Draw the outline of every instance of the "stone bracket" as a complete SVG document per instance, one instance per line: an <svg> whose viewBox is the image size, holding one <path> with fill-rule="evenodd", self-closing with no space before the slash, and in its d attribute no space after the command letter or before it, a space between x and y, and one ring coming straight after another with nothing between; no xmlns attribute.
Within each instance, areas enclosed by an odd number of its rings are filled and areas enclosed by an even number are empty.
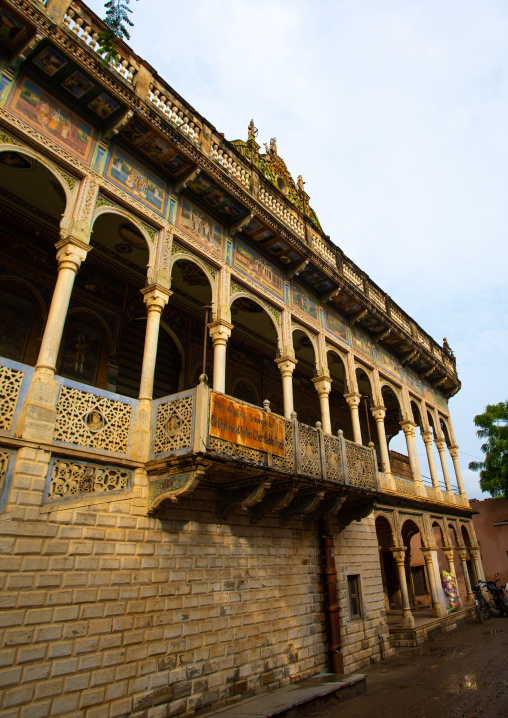
<svg viewBox="0 0 508 718"><path fill-rule="evenodd" d="M313 513L309 515L309 521L313 521L328 517L334 516L340 511L346 500L346 496L331 496L324 499L319 506Z"/></svg>
<svg viewBox="0 0 508 718"><path fill-rule="evenodd" d="M268 481L263 481L255 485L242 490L228 492L222 500L221 505L221 512L222 520L226 521L230 514L237 510L244 511L252 507L261 502L266 492L272 484Z"/></svg>
<svg viewBox="0 0 508 718"><path fill-rule="evenodd" d="M250 510L250 519L251 523L255 523L268 513L280 511L288 506L297 494L298 488L296 484L294 484L286 488L268 493L263 500Z"/></svg>
<svg viewBox="0 0 508 718"><path fill-rule="evenodd" d="M339 530L344 530L353 521L360 521L368 516L376 506L376 502L374 497L367 497L347 502L342 506L338 513L337 518L339 526Z"/></svg>
<svg viewBox="0 0 508 718"><path fill-rule="evenodd" d="M204 462L200 461L190 467L185 465L180 467L175 466L164 472L160 473L154 478L149 477L148 492L148 513L152 514L163 502L168 501L175 503L180 497L185 496L193 492L205 474L206 470L210 467L211 462Z"/></svg>
<svg viewBox="0 0 508 718"><path fill-rule="evenodd" d="M304 517L314 511L325 496L325 491L314 491L314 492L297 496L286 508L281 511L279 515L283 526L294 516Z"/></svg>

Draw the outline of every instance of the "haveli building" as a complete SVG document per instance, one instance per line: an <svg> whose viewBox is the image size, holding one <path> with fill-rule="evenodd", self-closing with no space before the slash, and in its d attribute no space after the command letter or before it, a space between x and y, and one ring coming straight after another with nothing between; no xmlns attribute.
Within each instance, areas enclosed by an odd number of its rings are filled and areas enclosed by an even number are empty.
<svg viewBox="0 0 508 718"><path fill-rule="evenodd" d="M262 149L252 122L246 140L229 142L125 44L117 42L118 57L105 66L97 46L102 23L83 3L65 0L0 0L0 211L0 361L1 577L0 717L190 715L327 670L350 673L389 654L396 645L414 645L427 634L414 623L419 596L426 595L436 626L450 626L439 574L439 555L462 581L462 616L468 615L472 581L483 576L468 500L464 491L447 400L461 388L452 353L439 345L329 239L311 207L301 176L295 183L273 140ZM420 469L414 432L420 431L428 454L428 468ZM389 440L402 430L408 455L388 451ZM421 567L411 561L413 539L417 540Z"/></svg>

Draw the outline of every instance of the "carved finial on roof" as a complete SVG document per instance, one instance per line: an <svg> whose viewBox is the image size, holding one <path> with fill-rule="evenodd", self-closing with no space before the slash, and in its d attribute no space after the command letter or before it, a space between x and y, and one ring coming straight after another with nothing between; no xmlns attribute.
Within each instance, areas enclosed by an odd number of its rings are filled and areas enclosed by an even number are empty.
<svg viewBox="0 0 508 718"><path fill-rule="evenodd" d="M449 344L448 343L446 336L444 339L443 337L443 348L446 353L451 357L455 356L454 355Z"/></svg>
<svg viewBox="0 0 508 718"><path fill-rule="evenodd" d="M267 153L272 159L278 156L277 153L277 138L275 137L270 139L270 146L268 146L265 142L264 145Z"/></svg>
<svg viewBox="0 0 508 718"><path fill-rule="evenodd" d="M257 135L259 130L255 127L253 118L251 120L248 127L248 138L250 139L254 139Z"/></svg>
<svg viewBox="0 0 508 718"><path fill-rule="evenodd" d="M298 190L301 192L302 192L306 191L304 189L305 182L303 180L303 179L302 175L299 175L297 181Z"/></svg>

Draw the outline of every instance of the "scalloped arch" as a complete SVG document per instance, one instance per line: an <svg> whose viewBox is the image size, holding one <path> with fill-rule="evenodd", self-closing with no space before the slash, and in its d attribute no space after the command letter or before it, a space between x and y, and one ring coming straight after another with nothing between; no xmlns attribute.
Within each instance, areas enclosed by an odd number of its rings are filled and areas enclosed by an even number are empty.
<svg viewBox="0 0 508 718"><path fill-rule="evenodd" d="M36 161L48 170L60 184L64 192L66 199L65 208L60 221L60 226L63 226L70 217L73 209L72 200L78 180L72 190L66 180L63 172L60 168L38 153L30 148L23 145L2 142L0 145L0 152L7 151L16 152L27 155ZM16 149L12 150L14 146Z"/></svg>
<svg viewBox="0 0 508 718"><path fill-rule="evenodd" d="M92 233L96 221L99 217L105 214L115 214L132 223L139 231L145 240L149 256L148 266L152 267L154 255L154 244L152 241L145 228L138 218L122 208L110 205L97 206L96 204L92 217L91 223Z"/></svg>
<svg viewBox="0 0 508 718"><path fill-rule="evenodd" d="M209 282L212 295L212 303L213 307L217 307L217 280L211 274L207 265L198 258L186 252L179 252L171 257L169 268L170 277L172 278L172 275L174 264L181 260L184 260L192 262L198 266L202 270Z"/></svg>
<svg viewBox="0 0 508 718"><path fill-rule="evenodd" d="M268 309L266 304L259 298L255 295L247 291L235 292L232 296L231 294L229 306L231 308L234 302L238 299L244 297L249 299L253 301L261 307L265 311L269 318L277 334L278 346L279 352L282 348L282 344L281 331L280 326L276 323L275 318Z"/></svg>

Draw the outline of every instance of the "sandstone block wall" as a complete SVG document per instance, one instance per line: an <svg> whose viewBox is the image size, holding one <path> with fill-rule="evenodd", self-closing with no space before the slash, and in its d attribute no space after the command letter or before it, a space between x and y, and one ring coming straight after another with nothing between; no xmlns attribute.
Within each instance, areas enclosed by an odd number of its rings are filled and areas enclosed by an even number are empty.
<svg viewBox="0 0 508 718"><path fill-rule="evenodd" d="M71 509L62 504L61 509L39 516L35 505L20 521L11 513L0 516L0 607L0 718L42 718L46 716L101 718L123 716L185 716L203 708L236 700L267 688L276 687L327 669L326 625L323 601L320 550L317 526L293 520L286 529L271 517L252 527L246 515L233 515L226 524L220 524L217 494L200 490L198 494L171 507L165 519L148 518L134 499L96 503ZM29 482L25 490L29 493L37 488ZM28 463L36 457L23 457Z"/></svg>
<svg viewBox="0 0 508 718"><path fill-rule="evenodd" d="M335 535L335 557L338 577L340 618L343 643L344 667L348 673L357 671L373 662L381 660L391 654L383 591L378 545L373 514L359 523L354 521L342 532ZM360 586L361 617L357 618L351 617L347 580L347 575L358 575Z"/></svg>

